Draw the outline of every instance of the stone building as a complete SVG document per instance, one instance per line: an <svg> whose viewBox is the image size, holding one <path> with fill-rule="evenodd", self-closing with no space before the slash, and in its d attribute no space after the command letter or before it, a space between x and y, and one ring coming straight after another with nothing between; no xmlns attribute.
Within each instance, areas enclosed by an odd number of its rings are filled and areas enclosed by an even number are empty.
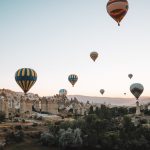
<svg viewBox="0 0 150 150"><path fill-rule="evenodd" d="M75 115L83 115L88 114L91 104L88 102L85 104L81 102L78 101L77 98L76 98L69 100L66 96L57 94L51 97L40 97L36 94L29 93L26 95L22 94L24 93L14 92L10 90L0 89L0 111L6 112L5 113L7 118L18 116L23 117L28 117L32 116L33 113L40 113L59 114L63 114L63 113L67 115L67 113L71 113Z"/></svg>
<svg viewBox="0 0 150 150"><path fill-rule="evenodd" d="M5 112L5 117L8 118L9 116L8 105L8 101L6 97L5 96L1 96L0 99L0 111Z"/></svg>
<svg viewBox="0 0 150 150"><path fill-rule="evenodd" d="M33 108L34 106L35 111L40 112L41 112L41 99L37 100L36 99L33 103Z"/></svg>
<svg viewBox="0 0 150 150"><path fill-rule="evenodd" d="M44 96L41 100L41 112L47 112L53 114L58 114L58 103L52 99L50 98L45 98Z"/></svg>
<svg viewBox="0 0 150 150"><path fill-rule="evenodd" d="M11 94L9 90L2 90L4 91L0 92L0 111L1 111L5 112L6 118L16 117L14 116L18 115L23 117L30 116L32 113L32 108L33 102L24 96L17 97L13 95L15 92L12 94L12 91Z"/></svg>
<svg viewBox="0 0 150 150"><path fill-rule="evenodd" d="M27 117L31 116L32 112L33 101L29 100L28 98L26 99L25 97L21 97L20 104L20 113L22 117Z"/></svg>

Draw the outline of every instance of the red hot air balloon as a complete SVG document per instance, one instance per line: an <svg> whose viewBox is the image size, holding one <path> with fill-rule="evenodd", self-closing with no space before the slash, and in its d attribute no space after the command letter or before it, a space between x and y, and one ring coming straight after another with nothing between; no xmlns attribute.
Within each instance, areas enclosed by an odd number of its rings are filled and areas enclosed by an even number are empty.
<svg viewBox="0 0 150 150"><path fill-rule="evenodd" d="M128 2L127 0L109 0L106 7L107 9L108 14L118 23L118 26L120 26L120 23L122 19L123 19L127 12L129 7Z"/></svg>

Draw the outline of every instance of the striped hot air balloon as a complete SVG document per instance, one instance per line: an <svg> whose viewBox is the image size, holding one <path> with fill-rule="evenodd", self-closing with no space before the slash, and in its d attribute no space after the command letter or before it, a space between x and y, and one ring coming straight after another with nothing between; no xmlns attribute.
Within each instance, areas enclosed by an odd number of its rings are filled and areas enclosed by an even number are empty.
<svg viewBox="0 0 150 150"><path fill-rule="evenodd" d="M67 90L65 89L60 89L59 91L59 95L64 96L62 95L66 96L67 94Z"/></svg>
<svg viewBox="0 0 150 150"><path fill-rule="evenodd" d="M138 100L141 94L143 93L144 89L143 85L139 83L135 83L131 85L130 88L131 93L134 95L137 100Z"/></svg>
<svg viewBox="0 0 150 150"><path fill-rule="evenodd" d="M123 19L127 12L129 7L128 2L127 0L109 0L107 4L107 11L110 16L118 23L118 27L119 26L122 19Z"/></svg>
<svg viewBox="0 0 150 150"><path fill-rule="evenodd" d="M21 87L25 94L29 91L32 86L33 86L37 79L37 74L33 69L27 68L22 68L18 70L17 71L15 75L15 79L18 85Z"/></svg>
<svg viewBox="0 0 150 150"><path fill-rule="evenodd" d="M69 82L73 85L71 86L74 86L78 79L78 76L74 74L72 74L68 76L68 78Z"/></svg>

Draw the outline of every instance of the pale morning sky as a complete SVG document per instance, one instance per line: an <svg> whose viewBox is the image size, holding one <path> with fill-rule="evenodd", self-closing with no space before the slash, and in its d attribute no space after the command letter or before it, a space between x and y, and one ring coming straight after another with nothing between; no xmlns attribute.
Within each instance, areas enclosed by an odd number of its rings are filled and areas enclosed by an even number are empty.
<svg viewBox="0 0 150 150"><path fill-rule="evenodd" d="M150 13L150 0L129 0L129 11L121 23L121 27L118 27L116 22L107 14L106 8L107 0L0 0L0 71L0 88L5 88L17 91L22 91L15 81L14 76L16 70L23 67L32 68L37 72L38 76L36 84L31 88L30 92L37 93L42 96L55 95L61 87L67 89L69 95L76 94L95 96L100 96L99 90L102 88L106 89L105 96L114 97L125 97L123 93L127 93L126 97L133 97L129 91L130 83L139 82L143 84L145 88L142 96L150 96ZM68 75L73 73L77 74L79 78L74 88L68 81ZM89 55L91 51L97 51L99 56L95 63L90 59ZM133 77L131 80L127 77L129 73L133 73Z"/></svg>

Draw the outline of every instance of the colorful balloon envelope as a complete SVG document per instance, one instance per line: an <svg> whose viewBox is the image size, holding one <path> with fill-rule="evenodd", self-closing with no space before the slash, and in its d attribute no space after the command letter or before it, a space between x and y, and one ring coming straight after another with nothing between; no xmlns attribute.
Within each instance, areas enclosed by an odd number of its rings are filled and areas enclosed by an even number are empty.
<svg viewBox="0 0 150 150"><path fill-rule="evenodd" d="M129 7L128 2L127 0L109 0L107 4L107 11L110 16L118 23L118 27L119 26L122 19L123 19L127 12Z"/></svg>
<svg viewBox="0 0 150 150"><path fill-rule="evenodd" d="M98 53L94 51L90 53L91 60L92 59L95 63L95 61L97 58L98 57Z"/></svg>
<svg viewBox="0 0 150 150"><path fill-rule="evenodd" d="M72 74L68 76L68 78L69 82L73 85L71 86L74 86L78 79L78 76L74 74Z"/></svg>
<svg viewBox="0 0 150 150"><path fill-rule="evenodd" d="M104 94L105 90L103 89L101 89L100 92L102 95Z"/></svg>
<svg viewBox="0 0 150 150"><path fill-rule="evenodd" d="M131 79L133 76L134 75L130 74L127 76Z"/></svg>
<svg viewBox="0 0 150 150"><path fill-rule="evenodd" d="M66 96L67 94L67 90L65 89L60 89L59 91L59 95L64 96L62 95Z"/></svg>
<svg viewBox="0 0 150 150"><path fill-rule="evenodd" d="M134 95L137 100L138 100L141 94L143 93L144 89L143 85L139 83L135 83L131 85L130 88L131 93Z"/></svg>
<svg viewBox="0 0 150 150"><path fill-rule="evenodd" d="M15 79L17 83L22 89L24 92L25 93L27 93L34 84L36 82L37 78L37 74L33 69L27 68L22 68L18 70L15 75Z"/></svg>

